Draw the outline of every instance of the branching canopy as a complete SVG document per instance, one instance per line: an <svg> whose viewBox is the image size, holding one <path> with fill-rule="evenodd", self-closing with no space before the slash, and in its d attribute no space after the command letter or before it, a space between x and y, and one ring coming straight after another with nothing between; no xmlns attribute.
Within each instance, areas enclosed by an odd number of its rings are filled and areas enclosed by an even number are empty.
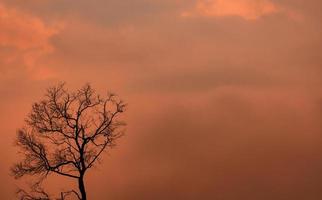
<svg viewBox="0 0 322 200"><path fill-rule="evenodd" d="M95 165L104 151L115 145L115 140L122 135L122 131L118 129L125 124L118 120L119 115L125 110L125 104L114 95L109 93L106 97L102 97L96 94L89 84L74 92L66 91L64 83L48 89L43 100L37 103L33 104L32 109L26 120L26 127L19 130L16 143L21 149L25 159L12 167L12 172L15 177L19 178L25 175L38 175L42 177L46 176L51 173L55 173L60 175L78 179L83 176L87 170Z"/></svg>

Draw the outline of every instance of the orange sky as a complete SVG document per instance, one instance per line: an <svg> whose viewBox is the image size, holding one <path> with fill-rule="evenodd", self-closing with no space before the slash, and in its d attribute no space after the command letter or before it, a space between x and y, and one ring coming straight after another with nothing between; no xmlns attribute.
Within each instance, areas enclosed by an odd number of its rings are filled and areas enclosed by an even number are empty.
<svg viewBox="0 0 322 200"><path fill-rule="evenodd" d="M120 141L118 147L105 155L103 164L86 176L89 199L132 200L191 200L200 199L241 200L313 200L322 199L322 56L321 0L315 0L107 0L78 1L73 3L65 0L0 0L0 120L2 124L0 146L0 199L14 199L14 191L17 184L9 175L9 168L17 159L17 149L13 145L17 129L23 125L23 121L33 103L41 98L46 88L60 81L66 81L69 88L76 88L89 81L100 92L115 91L130 105L125 117L128 124L127 133ZM48 183L53 192L64 186L58 186Z"/></svg>

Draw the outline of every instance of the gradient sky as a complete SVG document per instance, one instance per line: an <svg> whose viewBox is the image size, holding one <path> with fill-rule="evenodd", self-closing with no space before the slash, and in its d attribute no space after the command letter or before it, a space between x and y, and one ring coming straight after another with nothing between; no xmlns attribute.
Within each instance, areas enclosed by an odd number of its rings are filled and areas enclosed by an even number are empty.
<svg viewBox="0 0 322 200"><path fill-rule="evenodd" d="M129 104L125 119L128 125L126 134L120 141L118 146L105 155L103 163L86 176L89 198L97 200L103 199L118 200L213 200L318 200L322 199L322 2L317 0L90 0L69 1L65 0L0 0L0 120L1 124L0 157L0 199L14 199L14 191L17 184L9 174L9 167L18 159L17 150L13 145L17 129L22 126L33 102L40 100L46 88L61 81L66 81L69 88L77 88L89 81L99 92L112 91L117 93ZM61 182L71 183L64 179L57 179L47 183L51 191L58 191L63 188Z"/></svg>

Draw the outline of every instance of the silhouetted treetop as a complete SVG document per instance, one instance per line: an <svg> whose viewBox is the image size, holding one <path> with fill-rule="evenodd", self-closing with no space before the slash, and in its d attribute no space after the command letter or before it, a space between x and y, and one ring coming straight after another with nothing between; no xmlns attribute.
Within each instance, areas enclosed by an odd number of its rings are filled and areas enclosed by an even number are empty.
<svg viewBox="0 0 322 200"><path fill-rule="evenodd" d="M79 199L86 200L86 195L84 181L84 176L87 170L95 165L103 152L109 148L114 146L116 139L122 135L122 131L119 128L125 124L118 120L119 115L125 110L125 103L113 94L109 94L104 97L98 95L88 83L80 89L74 92L70 92L65 88L65 84L60 84L54 87L50 87L46 92L44 99L38 102L33 104L31 111L26 120L26 126L18 131L16 144L20 147L24 156L24 160L16 164L12 168L12 172L15 177L19 178L25 175L38 175L42 179L52 173L77 179L79 184L80 195L78 195Z"/></svg>

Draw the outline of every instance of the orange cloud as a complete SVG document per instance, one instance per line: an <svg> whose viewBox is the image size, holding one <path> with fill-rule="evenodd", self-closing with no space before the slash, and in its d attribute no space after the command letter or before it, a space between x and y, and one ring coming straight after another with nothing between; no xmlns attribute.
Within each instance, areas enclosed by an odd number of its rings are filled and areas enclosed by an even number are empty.
<svg viewBox="0 0 322 200"><path fill-rule="evenodd" d="M2 60L0 61L6 65L10 66L10 64L18 61L23 62L23 64L26 68L33 76L37 76L37 74L41 74L41 77L35 77L38 78L45 78L53 75L49 73L49 69L39 69L38 62L41 57L50 53L55 50L50 41L51 37L58 33L62 26L50 26L45 24L43 20L37 17L13 8L9 8L4 5L0 4L0 49L10 49L10 52L7 52L6 55L1 55ZM47 73L43 73L44 70Z"/></svg>
<svg viewBox="0 0 322 200"><path fill-rule="evenodd" d="M268 0L198 0L196 5L194 11L190 12L184 12L181 16L186 16L197 15L214 17L237 16L241 17L246 20L255 20L263 16L271 14L277 13L279 10L275 4Z"/></svg>

